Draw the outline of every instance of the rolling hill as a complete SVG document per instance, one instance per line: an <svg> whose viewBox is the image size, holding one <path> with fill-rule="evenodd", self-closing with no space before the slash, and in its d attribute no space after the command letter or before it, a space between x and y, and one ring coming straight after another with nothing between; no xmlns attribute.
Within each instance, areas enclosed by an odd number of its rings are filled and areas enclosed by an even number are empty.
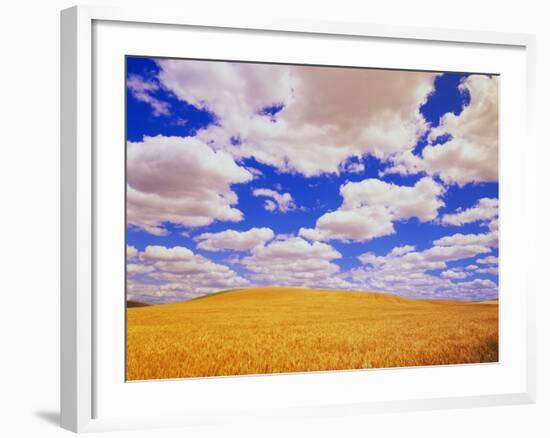
<svg viewBox="0 0 550 438"><path fill-rule="evenodd" d="M225 291L185 302L127 308L127 380L134 380L334 370L493 362L498 361L498 303L473 303L461 301L416 300L383 293L270 287Z"/></svg>

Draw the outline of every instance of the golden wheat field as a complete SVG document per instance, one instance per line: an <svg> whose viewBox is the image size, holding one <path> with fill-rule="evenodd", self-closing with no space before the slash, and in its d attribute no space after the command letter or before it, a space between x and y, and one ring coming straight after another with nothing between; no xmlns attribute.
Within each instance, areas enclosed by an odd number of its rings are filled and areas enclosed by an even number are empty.
<svg viewBox="0 0 550 438"><path fill-rule="evenodd" d="M136 380L295 372L491 362L498 361L498 302L472 303L457 301L433 301L408 299L389 294L292 288L255 288L224 292L180 303L127 308L127 380Z"/></svg>

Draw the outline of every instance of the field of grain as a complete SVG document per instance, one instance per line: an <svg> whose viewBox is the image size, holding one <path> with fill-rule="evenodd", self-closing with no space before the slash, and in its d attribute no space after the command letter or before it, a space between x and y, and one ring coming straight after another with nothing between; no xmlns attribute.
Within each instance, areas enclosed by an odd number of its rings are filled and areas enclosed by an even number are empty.
<svg viewBox="0 0 550 438"><path fill-rule="evenodd" d="M181 303L127 308L127 379L132 380L275 373L471 363L498 362L498 302L480 303L414 300L386 294L289 288L255 288L225 292Z"/></svg>

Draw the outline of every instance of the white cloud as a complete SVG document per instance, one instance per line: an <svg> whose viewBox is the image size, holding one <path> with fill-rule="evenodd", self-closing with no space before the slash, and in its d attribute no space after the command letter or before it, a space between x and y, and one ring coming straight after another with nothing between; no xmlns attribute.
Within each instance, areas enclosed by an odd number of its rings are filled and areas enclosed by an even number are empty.
<svg viewBox="0 0 550 438"><path fill-rule="evenodd" d="M194 255L192 251L187 248L177 246L172 248L168 248L163 246L152 245L146 247L144 251L140 253L140 258L144 260L151 261L183 261L192 259Z"/></svg>
<svg viewBox="0 0 550 438"><path fill-rule="evenodd" d="M423 149L421 157L416 156L409 150L391 158L394 165L383 173L399 173L403 174L425 172L431 175L437 175L446 183L462 186L468 183L491 182L498 181L498 77L490 77L483 75L469 75L459 87L462 92L470 94L470 102L458 116L453 113L447 113L441 118L439 126L431 129L428 139L430 143ZM436 140L443 135L450 136L449 140L441 144L436 144Z"/></svg>
<svg viewBox="0 0 550 438"><path fill-rule="evenodd" d="M135 247L131 245L127 245L126 249L126 253L127 259L131 259L137 257L138 255L138 251Z"/></svg>
<svg viewBox="0 0 550 438"><path fill-rule="evenodd" d="M404 256L405 260L409 258L414 261L414 255L421 255L420 260L431 262L439 262L437 261L445 262L463 259L470 258L479 254L490 252L490 248L486 246L477 244L473 245L449 246L434 246L420 253L410 253Z"/></svg>
<svg viewBox="0 0 550 438"><path fill-rule="evenodd" d="M131 278L128 278L126 290L126 298L129 300L134 300L153 304L154 303L162 303L174 297L170 297L160 292L157 285L151 284L135 281Z"/></svg>
<svg viewBox="0 0 550 438"><path fill-rule="evenodd" d="M492 251L488 246L479 245L440 246L436 245L422 251L411 250L410 246L393 248L386 256L378 256L372 253L362 254L358 259L363 263L362 267L352 269L342 277L353 283L355 288L377 291L394 293L419 298L480 299L495 298L498 294L498 288L495 282L475 279L465 282L456 282L473 275L478 266L470 265L464 268L455 267L449 268L448 263L471 258ZM440 274L433 273L433 271L441 270Z"/></svg>
<svg viewBox="0 0 550 438"><path fill-rule="evenodd" d="M183 300L222 290L249 286L250 282L225 265L215 263L203 256L193 253L190 249L183 247L148 246L139 255L140 262L128 264L128 298L150 302L173 301ZM139 278L133 274L140 274Z"/></svg>
<svg viewBox="0 0 550 438"><path fill-rule="evenodd" d="M394 247L387 256L393 257L394 256L398 257L404 255L413 251L415 251L415 246L409 245L404 245L402 246Z"/></svg>
<svg viewBox="0 0 550 438"><path fill-rule="evenodd" d="M276 210L277 210L277 204L273 201L271 199L267 199L266 201L265 199L264 206L265 210L272 212Z"/></svg>
<svg viewBox="0 0 550 438"><path fill-rule="evenodd" d="M167 222L188 227L206 226L216 220L222 221L237 222L244 218L241 211L233 207L238 201L237 195L231 190L231 185L250 181L254 177L245 169L237 165L231 156L223 151L215 151L196 138L166 137L144 137L143 142L134 143L129 142L127 148L127 172L128 178L127 201L127 214L128 224L138 227L152 234L159 235L167 234L163 224Z"/></svg>
<svg viewBox="0 0 550 438"><path fill-rule="evenodd" d="M413 148L419 137L427 130L427 124L419 112L419 108L433 88L434 73L365 69L322 68L305 66L271 65L200 61L159 60L159 81L180 99L211 112L222 122L199 132L199 136L219 149L227 149L236 157L254 156L260 162L274 166L283 171L300 173L308 177L325 173L338 173L341 165L351 157L360 157L369 154L382 158ZM282 105L282 110L273 116L266 117L261 110L269 105ZM241 140L238 145L231 144L230 139L236 136Z"/></svg>
<svg viewBox="0 0 550 438"><path fill-rule="evenodd" d="M291 237L284 240L276 240L264 246L253 248L251 255L242 259L242 263L252 274L254 279L268 285L313 287L320 288L324 287L333 288L339 286L345 289L350 284L339 278L340 267L332 261L341 258L341 254L329 245L324 243L318 242L309 243L305 240L298 237Z"/></svg>
<svg viewBox="0 0 550 438"><path fill-rule="evenodd" d="M293 234L289 233L280 233L275 236L275 240L288 240L292 238L297 237Z"/></svg>
<svg viewBox="0 0 550 438"><path fill-rule="evenodd" d="M491 274L494 275L498 275L499 271L498 267L489 267L485 268L481 268L476 271L476 272L481 273Z"/></svg>
<svg viewBox="0 0 550 438"><path fill-rule="evenodd" d="M465 297L469 299L476 299L480 300L487 299L493 299L498 298L498 285L491 280L485 279L474 279L470 281L454 283L455 292L459 294L458 297Z"/></svg>
<svg viewBox="0 0 550 438"><path fill-rule="evenodd" d="M262 171L256 168L249 166L245 166L245 169L251 173L254 177L256 179L258 179L264 177L264 175Z"/></svg>
<svg viewBox="0 0 550 438"><path fill-rule="evenodd" d="M378 237L394 234L395 232L392 221L392 217L386 209L380 206L376 206L352 210L340 210L322 215L317 221L315 229L305 228L299 229L299 235L310 240L331 240L354 241L366 241Z"/></svg>
<svg viewBox="0 0 550 438"><path fill-rule="evenodd" d="M386 262L386 257L382 256L378 256L375 254L371 252L367 252L362 254L358 256L358 259L365 265L370 265L376 267L380 266ZM391 250L390 253L391 255Z"/></svg>
<svg viewBox="0 0 550 438"><path fill-rule="evenodd" d="M340 190L343 200L341 207L336 211L324 214L317 220L315 229L301 228L299 234L311 240L324 240L365 241L378 237L395 233L393 222L415 217L424 222L435 219L439 208L445 204L440 198L445 189L428 177L420 179L414 186L401 186L389 183L376 179L367 179L357 183L351 182L343 185Z"/></svg>
<svg viewBox="0 0 550 438"><path fill-rule="evenodd" d="M430 178L426 177L420 180L413 186L401 186L375 179L368 179L355 183L348 183L343 186L340 191L344 200L342 209L353 209L371 206L382 206L388 210L392 216L399 219L404 218L417 217L420 221L425 222L437 218L437 209L444 205L440 197L445 189Z"/></svg>
<svg viewBox="0 0 550 438"><path fill-rule="evenodd" d="M264 208L269 211L273 211L278 210L282 212L285 212L296 209L296 204L291 194L289 193L279 193L273 190L265 188L259 188L252 191L253 195L257 197L265 197L270 198L265 201Z"/></svg>
<svg viewBox="0 0 550 438"><path fill-rule="evenodd" d="M198 241L197 248L212 251L232 250L245 251L251 250L255 247L263 245L268 241L274 239L274 234L272 229L263 227L265 228L252 228L247 231L226 230L222 232L214 233L204 233L197 236L194 240Z"/></svg>
<svg viewBox="0 0 550 438"><path fill-rule="evenodd" d="M488 256L486 257L475 260L479 264L498 264L498 257L492 256Z"/></svg>
<svg viewBox="0 0 550 438"><path fill-rule="evenodd" d="M487 233L473 234L465 234L459 233L448 236L445 236L433 242L437 245L444 246L453 246L476 245L482 245L494 248L498 247L498 231L491 231Z"/></svg>
<svg viewBox="0 0 550 438"><path fill-rule="evenodd" d="M128 263L127 266L127 271L128 275L136 274L149 273L154 271L154 267L142 264L136 263Z"/></svg>
<svg viewBox="0 0 550 438"><path fill-rule="evenodd" d="M442 145L430 145L425 148L422 155L426 170L431 173L438 174L445 182L457 184L461 186L470 182L489 182L498 180L498 76L490 77L482 75L470 75L460 86L462 90L467 90L471 100L469 105L465 107L459 116L449 112L443 117L439 126L430 132L430 139L434 140L441 135L450 134L453 138Z"/></svg>
<svg viewBox="0 0 550 438"><path fill-rule="evenodd" d="M170 115L170 105L166 102L161 101L154 96L153 93L159 90L160 86L156 82L150 81L146 81L138 75L130 74L127 80L126 84L132 95L138 100L147 103L152 107L154 116L166 115Z"/></svg>
<svg viewBox="0 0 550 438"><path fill-rule="evenodd" d="M498 199L490 198L481 198L474 207L451 214L445 214L441 219L442 224L447 225L461 226L465 224L481 221L493 223L492 221L498 216Z"/></svg>
<svg viewBox="0 0 550 438"><path fill-rule="evenodd" d="M449 269L451 270L446 270L442 272L441 272L440 276L443 278L447 278L452 280L459 279L463 279L473 274L470 273L455 269Z"/></svg>
<svg viewBox="0 0 550 438"><path fill-rule="evenodd" d="M361 173L365 171L365 167L363 163L362 162L352 161L348 161L350 160L340 164L340 171L350 173Z"/></svg>

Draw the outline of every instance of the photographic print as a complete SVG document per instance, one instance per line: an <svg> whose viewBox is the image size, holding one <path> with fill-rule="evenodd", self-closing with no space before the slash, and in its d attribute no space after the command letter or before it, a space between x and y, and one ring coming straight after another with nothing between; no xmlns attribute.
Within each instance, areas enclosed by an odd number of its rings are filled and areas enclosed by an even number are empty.
<svg viewBox="0 0 550 438"><path fill-rule="evenodd" d="M499 75L461 72L444 72L126 56L126 379L144 380L487 363L498 362L499 346L498 131Z"/></svg>

